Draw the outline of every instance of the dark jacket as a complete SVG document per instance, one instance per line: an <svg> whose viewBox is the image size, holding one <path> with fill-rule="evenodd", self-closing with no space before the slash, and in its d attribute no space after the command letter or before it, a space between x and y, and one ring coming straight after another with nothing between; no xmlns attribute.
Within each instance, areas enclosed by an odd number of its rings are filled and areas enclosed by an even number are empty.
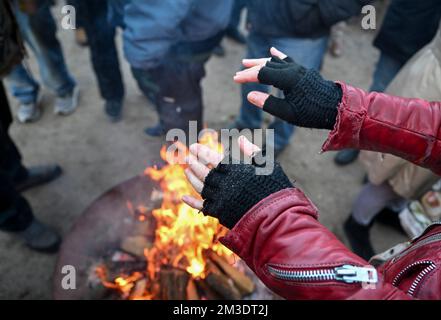
<svg viewBox="0 0 441 320"><path fill-rule="evenodd" d="M22 60L24 55L24 48L16 21L12 10L11 3L7 0L2 0L0 3L0 78L8 74L12 68Z"/></svg>
<svg viewBox="0 0 441 320"><path fill-rule="evenodd" d="M267 37L299 37L314 38L323 36L328 34L332 25L340 21L346 20L351 17L361 14L361 8L373 0L270 0L248 0L248 25L251 31Z"/></svg>
<svg viewBox="0 0 441 320"><path fill-rule="evenodd" d="M271 195L257 204L247 212L221 242L240 256L269 288L286 299L413 299L441 299L441 222L433 224L420 236L412 241L404 251L394 250L395 257L375 269L348 249L327 229L317 221L318 210L299 188L288 188ZM407 99L379 93L368 93L340 82L343 92L343 97L335 127L323 147L323 151L350 148L372 150L393 154L430 169L437 174L441 174L441 102L430 102L420 99Z"/></svg>
<svg viewBox="0 0 441 320"><path fill-rule="evenodd" d="M404 64L408 60L418 51L432 40L437 32L441 16L441 0L426 0L422 1L408 0L393 0L390 5L385 16L383 24L377 37L373 44L384 53Z"/></svg>

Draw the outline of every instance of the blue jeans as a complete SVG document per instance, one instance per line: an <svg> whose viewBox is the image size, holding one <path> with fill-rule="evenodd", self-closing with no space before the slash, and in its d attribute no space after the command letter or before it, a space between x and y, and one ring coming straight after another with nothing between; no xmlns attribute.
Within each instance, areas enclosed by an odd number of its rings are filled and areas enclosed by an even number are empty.
<svg viewBox="0 0 441 320"><path fill-rule="evenodd" d="M322 64L323 58L326 52L329 38L325 37L314 39L288 38L266 38L259 35L251 33L248 38L248 49L247 58L253 58L268 57L270 46L274 46L291 57L298 63L307 68L319 70ZM239 127L254 129L261 128L263 116L262 110L248 102L247 97L249 92L254 91L269 92L270 87L265 85L254 83L242 84L242 105L239 116L236 123ZM288 145L290 138L294 131L294 126L282 120L276 118L270 125L268 129L274 129L275 140L274 143L274 148L278 150L282 149ZM283 93L279 92L280 96Z"/></svg>
<svg viewBox="0 0 441 320"><path fill-rule="evenodd" d="M41 77L45 85L55 92L57 96L64 96L71 93L76 84L67 69L64 58L61 46L56 36L56 23L50 11L50 6L49 1L44 1L35 14L31 15L26 14L20 11L16 5L14 9L21 33L25 41L31 48L36 57L39 67ZM7 78L13 95L22 103L30 103L36 101L39 89L39 85L22 63L14 68Z"/></svg>
<svg viewBox="0 0 441 320"><path fill-rule="evenodd" d="M370 91L380 92L384 92L388 86L395 77L404 64L396 60L385 53L381 53L380 57L375 70L373 77L373 82L371 86Z"/></svg>

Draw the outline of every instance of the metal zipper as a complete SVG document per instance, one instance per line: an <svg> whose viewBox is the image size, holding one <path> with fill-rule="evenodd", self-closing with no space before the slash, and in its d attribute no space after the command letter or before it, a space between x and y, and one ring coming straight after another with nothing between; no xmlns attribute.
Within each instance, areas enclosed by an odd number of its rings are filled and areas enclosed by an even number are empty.
<svg viewBox="0 0 441 320"><path fill-rule="evenodd" d="M335 281L349 283L361 283L374 284L378 282L378 277L376 269L372 267L361 267L350 265L344 265L334 268L325 268L309 270L296 270L284 269L273 266L268 266L268 272L276 278L282 280L298 282L314 282Z"/></svg>
<svg viewBox="0 0 441 320"><path fill-rule="evenodd" d="M392 284L393 286L397 287L399 283L408 272L414 268L418 266L427 265L424 269L420 271L415 279L412 283L407 292L408 295L414 296L416 289L427 274L436 269L436 265L433 261L427 260L421 260L423 261L418 261L411 264L406 267L401 271L397 274L397 276L393 279Z"/></svg>
<svg viewBox="0 0 441 320"><path fill-rule="evenodd" d="M426 238L425 239L415 243L416 244L412 245L404 251L392 259L392 263L396 262L399 259L411 252L412 252L420 247L434 242L441 241L441 233L436 233L438 234L435 234Z"/></svg>

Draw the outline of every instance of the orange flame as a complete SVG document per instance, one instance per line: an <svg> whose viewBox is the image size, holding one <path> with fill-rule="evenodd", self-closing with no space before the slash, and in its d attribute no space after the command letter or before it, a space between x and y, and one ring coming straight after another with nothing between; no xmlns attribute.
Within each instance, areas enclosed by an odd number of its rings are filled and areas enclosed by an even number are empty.
<svg viewBox="0 0 441 320"><path fill-rule="evenodd" d="M152 179L159 182L164 195L161 208L152 211L158 223L154 248L155 252L166 253L167 262L175 267L183 267L195 278L205 276L205 259L203 255L204 250L211 249L223 256L232 257L233 253L217 242L217 238L225 234L226 230L219 223L217 219L207 216L188 206L181 201L182 196L191 195L198 197L196 192L187 180L184 173L185 167L179 164L170 163L170 155L164 147L161 151L162 158L169 161L168 165L161 169L147 168L145 172ZM200 139L201 143L220 153L223 153L223 145L218 143L216 133L208 132ZM177 147L185 156L189 151L180 143Z"/></svg>
<svg viewBox="0 0 441 320"><path fill-rule="evenodd" d="M169 265L186 270L194 278L205 278L206 261L203 252L210 249L231 261L235 255L216 240L226 234L226 229L222 227L217 219L207 216L183 203L181 199L185 195L199 196L188 181L184 173L185 167L180 160L188 154L188 149L182 144L178 142L174 144L174 150L167 150L165 146L161 149L160 155L168 164L159 169L155 167L147 167L144 173L153 180L158 182L162 191L154 190L156 194L161 193L162 197L161 207L151 211L157 222L154 245L144 249L144 254L148 263L146 277L139 272L135 272L130 275L121 275L112 282L107 281L104 268L96 268L96 273L105 287L118 290L124 299L152 299L156 296L153 283L158 277L157 273L163 265ZM223 146L218 141L216 132L206 132L199 142L222 154ZM150 284L141 295L135 296L131 295L132 290L143 276L148 278ZM137 218L142 222L146 217L147 210L139 207L138 212L142 214ZM127 203L129 212L134 213L133 204Z"/></svg>

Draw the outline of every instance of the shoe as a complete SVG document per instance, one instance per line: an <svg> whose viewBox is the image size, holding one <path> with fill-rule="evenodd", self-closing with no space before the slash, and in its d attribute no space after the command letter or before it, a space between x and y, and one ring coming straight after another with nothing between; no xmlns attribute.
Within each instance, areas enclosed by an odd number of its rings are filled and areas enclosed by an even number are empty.
<svg viewBox="0 0 441 320"><path fill-rule="evenodd" d="M41 112L37 104L35 103L32 103L28 104L21 104L17 113L17 119L22 123L28 123L36 121L40 118L41 114Z"/></svg>
<svg viewBox="0 0 441 320"><path fill-rule="evenodd" d="M240 44L246 44L246 37L236 28L231 28L233 29L228 29L225 34L228 38Z"/></svg>
<svg viewBox="0 0 441 320"><path fill-rule="evenodd" d="M350 217L345 221L344 226L344 231L348 239L354 253L358 255L368 261L375 253L371 244L370 239L370 229L372 224L365 226L360 224L353 219L351 214Z"/></svg>
<svg viewBox="0 0 441 320"><path fill-rule="evenodd" d="M28 173L27 177L23 180L15 182L15 188L18 192L22 192L27 190L50 182L56 179L62 174L62 170L60 166L56 165L48 165L44 166L39 166L31 167L27 169Z"/></svg>
<svg viewBox="0 0 441 320"><path fill-rule="evenodd" d="M37 95L36 101L31 103L25 104L20 104L18 110L17 114L17 118L20 123L28 123L36 121L40 118L41 114L40 106L42 97L40 91Z"/></svg>
<svg viewBox="0 0 441 320"><path fill-rule="evenodd" d="M334 159L335 163L340 166L344 166L349 164L353 162L357 159L359 154L359 150L350 149L346 149L338 152Z"/></svg>
<svg viewBox="0 0 441 320"><path fill-rule="evenodd" d="M61 97L61 96L56 98L54 112L56 115L60 115L65 116L72 114L77 108L78 106L79 94L79 90L78 86L75 86L72 91L71 93Z"/></svg>
<svg viewBox="0 0 441 320"><path fill-rule="evenodd" d="M376 216L375 221L379 223L390 227L400 233L404 235L406 235L406 233L401 224L399 217L399 213L396 212L388 208L385 208Z"/></svg>
<svg viewBox="0 0 441 320"><path fill-rule="evenodd" d="M26 229L20 233L26 244L30 249L41 252L49 253L53 253L57 252L61 243L61 238L58 233L42 223L35 219L34 219L30 226Z"/></svg>
<svg viewBox="0 0 441 320"><path fill-rule="evenodd" d="M165 130L161 124L157 124L156 126L147 128L144 131L145 134L152 137L160 137L164 135L165 135L166 131Z"/></svg>
<svg viewBox="0 0 441 320"><path fill-rule="evenodd" d="M121 101L110 101L110 100L105 102L105 107L104 105L105 112L109 118L111 122L117 122L121 120L122 116L122 107L123 105Z"/></svg>
<svg viewBox="0 0 441 320"><path fill-rule="evenodd" d="M212 52L213 52L213 54L219 57L224 57L226 53L225 54L225 50L221 44L220 44L214 48Z"/></svg>

